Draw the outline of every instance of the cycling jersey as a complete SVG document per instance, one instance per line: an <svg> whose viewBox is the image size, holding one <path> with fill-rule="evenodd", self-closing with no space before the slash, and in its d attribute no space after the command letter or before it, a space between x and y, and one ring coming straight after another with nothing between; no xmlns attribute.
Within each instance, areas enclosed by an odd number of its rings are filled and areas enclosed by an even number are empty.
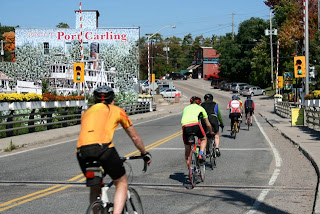
<svg viewBox="0 0 320 214"><path fill-rule="evenodd" d="M127 128L133 125L131 121L124 110L116 106L109 104L108 106L102 103L98 103L89 108L82 116L81 121L81 129L79 138L77 144L77 148L88 145L96 144L100 144L111 143L109 148L115 146L112 142L114 132L118 126L119 122L123 128Z"/></svg>
<svg viewBox="0 0 320 214"><path fill-rule="evenodd" d="M242 108L242 103L238 100L231 100L228 105L228 106L230 109L230 113L240 113Z"/></svg>
<svg viewBox="0 0 320 214"><path fill-rule="evenodd" d="M199 123L199 119L201 118L205 119L209 117L208 116L205 109L199 105L197 104L191 104L184 108L182 115L181 123L183 127L184 126L190 124Z"/></svg>

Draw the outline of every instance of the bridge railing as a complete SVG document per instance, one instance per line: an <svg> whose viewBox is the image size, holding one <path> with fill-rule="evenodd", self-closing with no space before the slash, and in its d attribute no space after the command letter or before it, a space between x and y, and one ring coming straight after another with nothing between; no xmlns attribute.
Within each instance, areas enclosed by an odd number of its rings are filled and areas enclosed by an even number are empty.
<svg viewBox="0 0 320 214"><path fill-rule="evenodd" d="M88 108L88 103L82 102L84 105L75 106L71 107L59 107L45 108L41 107L37 108L26 108L12 109L0 111L0 138L9 137L11 136L34 132L47 130L55 128L60 128L80 124L81 119L81 115L84 110ZM119 104L118 106L123 108L128 115L144 113L151 111L156 110L156 105L149 101L145 101L143 102L139 102Z"/></svg>
<svg viewBox="0 0 320 214"><path fill-rule="evenodd" d="M305 122L308 127L315 130L320 130L320 106L309 106L297 105L293 103L285 102L278 102L276 105L276 113L281 116L283 117L290 118L292 117L291 113L291 109L294 108L304 108L304 112Z"/></svg>

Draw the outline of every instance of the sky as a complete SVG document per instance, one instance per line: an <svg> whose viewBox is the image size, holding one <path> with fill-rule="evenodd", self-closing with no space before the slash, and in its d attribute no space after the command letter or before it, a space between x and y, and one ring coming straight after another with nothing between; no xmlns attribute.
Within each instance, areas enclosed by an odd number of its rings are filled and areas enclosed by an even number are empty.
<svg viewBox="0 0 320 214"><path fill-rule="evenodd" d="M210 37L214 34L219 36L232 32L232 14L234 14L235 34L240 23L253 17L258 17L268 21L269 17L269 9L263 2L264 0L181 0L98 0L81 0L82 4L82 10L98 10L100 14L99 21L99 27L103 28L114 27L140 27L140 37L158 32L165 38L173 36L182 38L190 32L193 37L201 35L205 37ZM19 26L23 28L54 28L60 22L67 23L71 28L75 28L75 10L79 10L79 4L80 0L0 0L0 22L2 26ZM165 27L174 25L176 28Z"/></svg>

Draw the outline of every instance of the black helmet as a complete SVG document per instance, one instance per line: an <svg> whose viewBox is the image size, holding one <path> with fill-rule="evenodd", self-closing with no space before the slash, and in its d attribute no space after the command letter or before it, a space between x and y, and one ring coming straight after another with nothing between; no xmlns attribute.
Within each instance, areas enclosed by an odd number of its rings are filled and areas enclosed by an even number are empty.
<svg viewBox="0 0 320 214"><path fill-rule="evenodd" d="M237 95L232 95L232 100L234 100L238 99Z"/></svg>
<svg viewBox="0 0 320 214"><path fill-rule="evenodd" d="M200 105L201 103L201 98L196 96L194 96L190 98L190 102L191 104L195 102L196 102L196 104Z"/></svg>
<svg viewBox="0 0 320 214"><path fill-rule="evenodd" d="M251 99L251 95L247 95L247 99Z"/></svg>
<svg viewBox="0 0 320 214"><path fill-rule="evenodd" d="M99 87L94 90L94 94L95 102L98 103L103 102L101 103L110 104L114 99L115 95L113 89L111 87L104 85Z"/></svg>
<svg viewBox="0 0 320 214"><path fill-rule="evenodd" d="M208 100L209 98L209 100L213 100L213 95L209 93L204 96L204 100Z"/></svg>

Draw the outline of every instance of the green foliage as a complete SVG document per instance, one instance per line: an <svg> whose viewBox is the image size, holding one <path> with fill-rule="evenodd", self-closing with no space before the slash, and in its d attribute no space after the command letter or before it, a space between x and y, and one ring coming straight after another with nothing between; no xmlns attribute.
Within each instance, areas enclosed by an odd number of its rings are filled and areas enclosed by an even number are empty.
<svg viewBox="0 0 320 214"><path fill-rule="evenodd" d="M58 28L70 28L68 24L67 23L59 22L58 25L55 26Z"/></svg>
<svg viewBox="0 0 320 214"><path fill-rule="evenodd" d="M12 139L10 142L10 145L3 150L6 152L10 152L15 149L17 149L17 146L13 144Z"/></svg>

